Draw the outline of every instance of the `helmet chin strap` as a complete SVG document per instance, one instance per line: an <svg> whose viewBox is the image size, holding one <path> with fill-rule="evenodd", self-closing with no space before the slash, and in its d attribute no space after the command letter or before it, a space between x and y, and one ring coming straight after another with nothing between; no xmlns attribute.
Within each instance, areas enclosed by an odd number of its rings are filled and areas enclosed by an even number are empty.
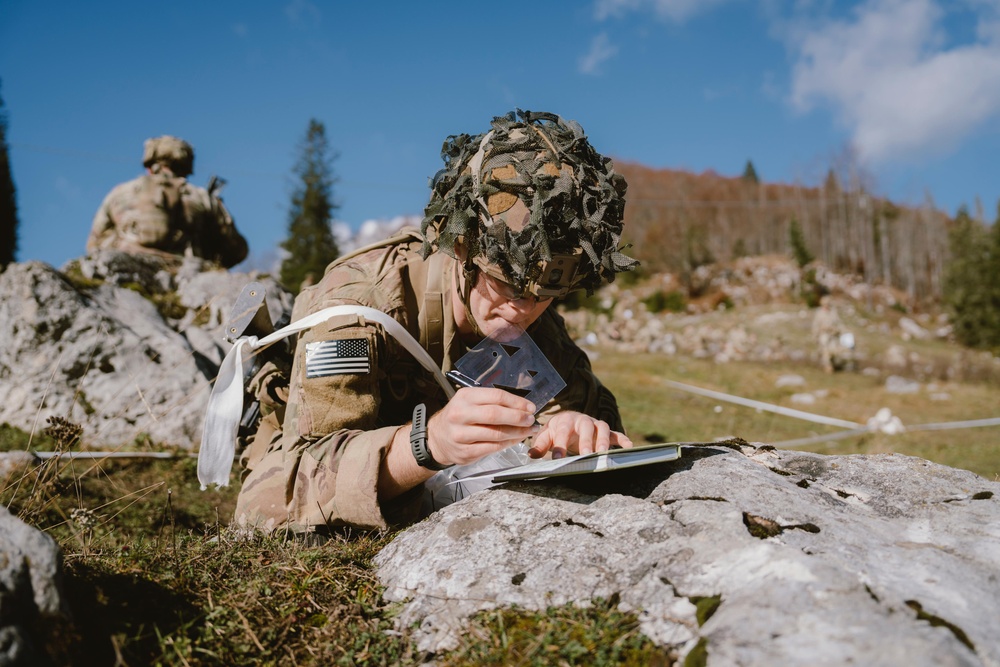
<svg viewBox="0 0 1000 667"><path fill-rule="evenodd" d="M485 334L480 328L477 321L470 308L470 297L472 288L476 281L478 276L478 269L473 265L467 265L463 267L463 274L464 284L461 293L461 298L467 322L472 328L475 335L480 338L485 338ZM457 279L458 269L458 265L456 264L455 272Z"/></svg>

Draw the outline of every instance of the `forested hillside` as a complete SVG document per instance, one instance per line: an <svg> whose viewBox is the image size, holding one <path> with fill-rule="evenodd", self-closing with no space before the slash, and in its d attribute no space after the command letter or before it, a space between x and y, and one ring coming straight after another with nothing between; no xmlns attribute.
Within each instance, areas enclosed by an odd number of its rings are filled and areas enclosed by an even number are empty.
<svg viewBox="0 0 1000 667"><path fill-rule="evenodd" d="M905 292L914 303L938 299L941 294L943 273L948 257L948 217L929 202L918 208L902 206L870 194L861 183L842 183L832 170L821 187L761 183L749 162L743 177L724 177L710 171L698 175L683 171L651 168L626 162L615 162L629 183L625 241L633 244L632 251L649 271L689 272L698 266L742 256L781 253L807 260L810 255L837 271L857 273L869 283L893 286Z"/></svg>

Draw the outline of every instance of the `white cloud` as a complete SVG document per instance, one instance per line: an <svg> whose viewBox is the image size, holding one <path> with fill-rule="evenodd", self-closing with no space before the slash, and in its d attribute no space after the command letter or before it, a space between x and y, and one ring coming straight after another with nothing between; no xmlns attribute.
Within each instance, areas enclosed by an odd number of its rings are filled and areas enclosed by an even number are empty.
<svg viewBox="0 0 1000 667"><path fill-rule="evenodd" d="M610 39L606 33L600 33L592 39L589 52L580 58L578 67L580 72L586 74L595 75L599 73L601 65L612 57L618 52L618 48L610 43Z"/></svg>
<svg viewBox="0 0 1000 667"><path fill-rule="evenodd" d="M598 20L603 20L609 17L619 17L630 12L652 12L661 19L677 23L682 23L698 13L705 13L716 7L732 0L595 0L595 15Z"/></svg>
<svg viewBox="0 0 1000 667"><path fill-rule="evenodd" d="M368 219L360 225L356 232L346 223L338 221L333 224L332 230L341 254L345 254L358 248L384 239L396 233L404 226L420 227L422 220L422 216L398 216L388 219Z"/></svg>
<svg viewBox="0 0 1000 667"><path fill-rule="evenodd" d="M977 0L968 6L981 11L977 42L945 47L944 13L934 0L871 0L857 7L850 20L829 21L800 31L791 42L798 58L792 72L791 103L801 111L828 104L852 133L854 146L862 159L873 162L884 162L948 151L991 119L1000 116L1000 43L995 38L996 1L991 8Z"/></svg>

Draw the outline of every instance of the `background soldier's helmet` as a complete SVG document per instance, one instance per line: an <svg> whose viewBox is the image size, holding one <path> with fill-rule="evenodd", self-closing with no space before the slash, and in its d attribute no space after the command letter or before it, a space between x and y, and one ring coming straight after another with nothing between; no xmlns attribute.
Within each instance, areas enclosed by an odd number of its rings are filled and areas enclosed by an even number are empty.
<svg viewBox="0 0 1000 667"><path fill-rule="evenodd" d="M466 271L478 269L514 286L521 293L542 297L561 296L576 288L592 292L604 282L612 281L616 273L632 269L639 263L621 252L620 242L626 190L625 178L615 172L611 160L594 151L579 124L549 113L518 110L492 120L492 130L482 135L452 135L444 143L441 154L446 166L431 180L432 193L422 225L424 258L438 249L456 258L464 251Z"/></svg>
<svg viewBox="0 0 1000 667"><path fill-rule="evenodd" d="M144 143L143 165L148 168L156 164L166 165L175 176L186 177L193 173L194 152L192 146L185 141L169 135L147 139Z"/></svg>

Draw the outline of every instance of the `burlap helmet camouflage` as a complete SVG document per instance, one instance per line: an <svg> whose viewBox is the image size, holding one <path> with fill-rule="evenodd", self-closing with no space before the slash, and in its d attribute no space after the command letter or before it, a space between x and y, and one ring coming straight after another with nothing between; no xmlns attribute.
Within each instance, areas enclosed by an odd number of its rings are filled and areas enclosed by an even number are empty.
<svg viewBox="0 0 1000 667"><path fill-rule="evenodd" d="M445 167L436 174L431 183L432 193L422 224L424 258L438 249L458 259L464 251L466 270L480 269L515 287L521 293L541 297L560 296L573 289L594 290L620 272L633 269L639 262L621 253L626 181L614 171L612 161L593 150L579 124L549 113L518 110L493 120L490 132L474 136L464 134L449 136L441 149Z"/></svg>
<svg viewBox="0 0 1000 667"><path fill-rule="evenodd" d="M148 168L156 164L161 164L169 168L175 176L185 177L193 174L193 166L194 154L192 146L184 140L168 135L148 139L144 142L143 165Z"/></svg>

